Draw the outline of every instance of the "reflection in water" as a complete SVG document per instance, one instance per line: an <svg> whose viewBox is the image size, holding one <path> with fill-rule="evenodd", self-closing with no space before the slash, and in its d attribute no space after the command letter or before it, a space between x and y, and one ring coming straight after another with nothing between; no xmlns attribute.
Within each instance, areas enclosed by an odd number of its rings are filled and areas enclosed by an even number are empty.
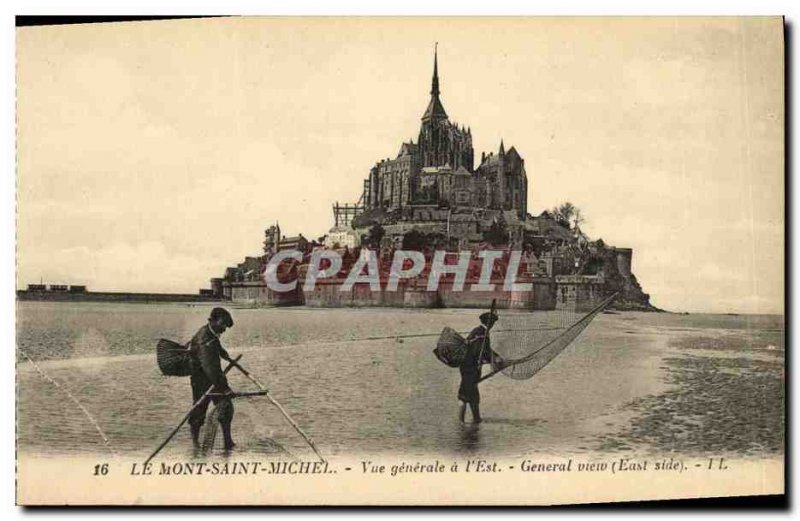
<svg viewBox="0 0 800 521"><path fill-rule="evenodd" d="M461 429L460 434L460 448L467 452L474 452L482 449L480 430L480 424L475 424L469 423L460 425Z"/></svg>
<svg viewBox="0 0 800 521"><path fill-rule="evenodd" d="M528 419L526 418L504 418L500 417L498 418L484 418L484 422L488 422L492 424L501 424L522 427L533 427L540 426L544 423L544 420L533 418Z"/></svg>

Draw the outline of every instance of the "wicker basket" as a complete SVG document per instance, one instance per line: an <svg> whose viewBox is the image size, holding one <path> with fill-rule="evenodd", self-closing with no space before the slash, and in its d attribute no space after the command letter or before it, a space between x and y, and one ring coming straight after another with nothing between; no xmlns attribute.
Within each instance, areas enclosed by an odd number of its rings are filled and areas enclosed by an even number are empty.
<svg viewBox="0 0 800 521"><path fill-rule="evenodd" d="M162 373L167 376L189 376L191 372L190 356L186 346L166 339L160 339L156 348L158 365Z"/></svg>
<svg viewBox="0 0 800 521"><path fill-rule="evenodd" d="M463 361L467 348L467 341L457 332L449 327L445 327L442 332L437 342L437 346L433 351L434 355L443 363L451 367L459 367Z"/></svg>

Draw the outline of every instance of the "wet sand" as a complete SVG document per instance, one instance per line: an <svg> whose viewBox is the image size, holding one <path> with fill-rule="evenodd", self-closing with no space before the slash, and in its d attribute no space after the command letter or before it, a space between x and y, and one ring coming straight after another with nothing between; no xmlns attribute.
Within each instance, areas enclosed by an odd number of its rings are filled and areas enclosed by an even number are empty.
<svg viewBox="0 0 800 521"><path fill-rule="evenodd" d="M709 452L750 457L780 457L783 450L783 321L781 317L686 316L638 313L600 315L558 358L530 380L514 381L499 375L481 384L483 424L461 426L456 419L458 371L440 364L431 353L436 337L392 338L396 335L437 334L445 325L464 331L478 322L476 310L310 309L234 309L236 325L222 340L231 353L244 353L243 363L265 383L327 456L369 454L521 456L610 453L652 454ZM105 452L144 458L166 435L190 405L189 379L161 377L155 364L154 347L159 336L185 341L206 319L208 306L23 303L19 306L18 344L60 388L45 379L22 356L18 365L18 440L20 451L35 454L93 454ZM264 399L237 400L234 430L240 455L312 458L307 445ZM185 428L167 449L164 455L194 457ZM108 441L107 445L76 403L62 397L67 389L95 420ZM247 390L253 386L239 375L231 375L233 388Z"/></svg>
<svg viewBox="0 0 800 521"><path fill-rule="evenodd" d="M732 453L739 456L781 455L784 450L785 416L783 331L718 331L715 337L696 331L684 332L668 341L671 353L664 357L664 379L671 387L664 392L643 397L632 402L625 408L636 413L629 426L617 433L605 436L601 449L606 450L622 450L632 445L647 444L654 453L676 452L683 454L721 454Z"/></svg>

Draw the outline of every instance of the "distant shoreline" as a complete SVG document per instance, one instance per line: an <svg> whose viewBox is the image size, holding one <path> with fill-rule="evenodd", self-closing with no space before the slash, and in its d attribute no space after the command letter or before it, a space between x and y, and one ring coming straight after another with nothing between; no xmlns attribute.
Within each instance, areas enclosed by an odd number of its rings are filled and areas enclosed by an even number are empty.
<svg viewBox="0 0 800 521"><path fill-rule="evenodd" d="M204 303L227 302L215 297L196 294L156 293L112 292L83 292L79 293L63 292L17 290L17 301L77 302L108 302L131 303Z"/></svg>
<svg viewBox="0 0 800 521"><path fill-rule="evenodd" d="M393 308L384 306L323 307L301 305L293 306L256 305L240 301L233 301L191 294L145 293L117 292L88 292L82 295L66 294L59 295L54 298L41 298L32 295L24 290L17 290L17 301L70 303L68 302L101 302L127 304L133 303L148 304L173 303L180 304L218 304L233 309L269 309L322 311L337 309L363 310L376 309L388 310ZM690 312L680 311L663 311L659 311L665 315L686 316L697 316L708 315L736 317L755 316L762 316L785 317L785 313L741 313L705 311ZM603 314L653 313L645 310L612 310ZM403 309L421 311L440 309L475 309L454 307L446 308L429 308L397 307L393 309ZM102 298L92 298L100 295Z"/></svg>

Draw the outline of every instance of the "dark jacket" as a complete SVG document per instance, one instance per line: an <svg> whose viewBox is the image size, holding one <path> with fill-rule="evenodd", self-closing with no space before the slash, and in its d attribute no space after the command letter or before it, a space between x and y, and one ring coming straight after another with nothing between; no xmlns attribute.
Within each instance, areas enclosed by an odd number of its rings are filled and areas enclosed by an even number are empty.
<svg viewBox="0 0 800 521"><path fill-rule="evenodd" d="M478 326L471 331L467 338L467 348L464 359L460 367L461 372L474 372L480 374L480 368L482 364L491 362L491 341L486 329L482 326Z"/></svg>
<svg viewBox="0 0 800 521"><path fill-rule="evenodd" d="M463 360L459 368L461 376L461 382L458 391L458 399L463 402L467 403L478 404L480 400L480 396L478 385L481 375L481 364L491 362L491 351L490 340L485 327L479 326L474 328L467 338L467 349Z"/></svg>
<svg viewBox="0 0 800 521"><path fill-rule="evenodd" d="M222 370L220 358L229 359L228 353L223 348L218 337L211 330L208 324L199 329L190 342L189 349L192 365L192 379L198 378L206 380L215 387L215 392L225 393L230 390L226 377Z"/></svg>

